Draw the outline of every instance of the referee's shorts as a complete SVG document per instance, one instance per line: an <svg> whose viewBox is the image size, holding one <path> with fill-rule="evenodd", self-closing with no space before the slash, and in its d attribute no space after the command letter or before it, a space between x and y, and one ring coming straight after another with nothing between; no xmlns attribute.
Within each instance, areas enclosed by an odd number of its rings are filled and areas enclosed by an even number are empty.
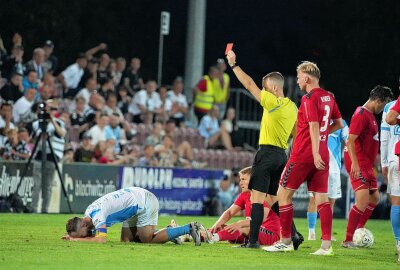
<svg viewBox="0 0 400 270"><path fill-rule="evenodd" d="M254 162L252 168L252 173L249 185L249 189L254 190L276 196L279 185L279 180L287 162L287 156L284 149L276 146L268 145L260 145L255 157Z"/></svg>

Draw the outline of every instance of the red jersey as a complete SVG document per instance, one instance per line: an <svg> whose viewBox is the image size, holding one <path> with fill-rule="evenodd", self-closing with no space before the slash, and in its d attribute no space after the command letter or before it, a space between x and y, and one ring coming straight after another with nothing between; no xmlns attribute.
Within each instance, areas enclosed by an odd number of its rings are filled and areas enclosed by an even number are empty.
<svg viewBox="0 0 400 270"><path fill-rule="evenodd" d="M378 126L374 114L366 109L362 107L358 107L352 117L349 130L349 135L353 134L358 136L355 143L356 154L360 169L370 169L372 168L379 150L379 137ZM347 164L351 166L351 160L349 155L347 149L345 149L345 160Z"/></svg>
<svg viewBox="0 0 400 270"><path fill-rule="evenodd" d="M337 119L341 118L341 115L333 95L321 88L316 88L311 91L302 97L301 104L298 112L297 127L297 132L292 152L290 158L293 161L298 161L304 163L313 163L314 159L312 153L312 147L309 126L309 122L318 122L320 129L320 141L319 152L323 160L327 164L329 164L329 153L327 144L331 119Z"/></svg>
<svg viewBox="0 0 400 270"><path fill-rule="evenodd" d="M277 214L272 210L270 210L266 220L264 222L261 226L279 235L280 233L280 220ZM234 204L238 206L241 210L245 210L245 216L246 218L250 218L251 214L251 205L250 196L251 196L250 192L242 192L235 201ZM264 203L264 207L270 207L265 203Z"/></svg>
<svg viewBox="0 0 400 270"><path fill-rule="evenodd" d="M400 114L400 95L392 108L390 108L390 110L394 110L395 111L399 114Z"/></svg>

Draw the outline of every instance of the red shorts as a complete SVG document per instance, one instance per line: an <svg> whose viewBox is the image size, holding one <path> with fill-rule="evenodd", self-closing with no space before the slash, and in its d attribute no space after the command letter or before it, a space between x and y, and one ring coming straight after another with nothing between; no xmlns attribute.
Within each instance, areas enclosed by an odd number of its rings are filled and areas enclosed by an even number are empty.
<svg viewBox="0 0 400 270"><path fill-rule="evenodd" d="M284 188L288 189L297 190L303 182L307 181L308 192L328 193L328 186L329 168L330 167L326 166L325 170L319 170L315 167L314 163L307 163L293 162L290 158L281 176L280 185Z"/></svg>
<svg viewBox="0 0 400 270"><path fill-rule="evenodd" d="M266 229L265 227L261 226L260 228L258 240L259 240L260 245L272 245L276 242L280 240L280 238L279 234L277 234Z"/></svg>
<svg viewBox="0 0 400 270"><path fill-rule="evenodd" d="M378 188L377 184L377 180L374 172L372 168L368 169L362 168L360 170L360 176L356 179L355 179L350 176L351 166L351 165L346 164L346 168L349 174L350 180L352 187L353 190L356 191L362 189L367 189L371 191L371 193L375 192Z"/></svg>

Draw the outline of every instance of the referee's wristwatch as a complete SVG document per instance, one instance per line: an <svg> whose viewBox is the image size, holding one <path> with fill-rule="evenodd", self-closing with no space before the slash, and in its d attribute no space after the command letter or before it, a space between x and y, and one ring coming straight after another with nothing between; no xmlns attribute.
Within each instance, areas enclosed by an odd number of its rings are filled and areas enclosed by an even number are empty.
<svg viewBox="0 0 400 270"><path fill-rule="evenodd" d="M235 63L236 64L234 64L230 66L232 70L233 69L237 67L239 66Z"/></svg>

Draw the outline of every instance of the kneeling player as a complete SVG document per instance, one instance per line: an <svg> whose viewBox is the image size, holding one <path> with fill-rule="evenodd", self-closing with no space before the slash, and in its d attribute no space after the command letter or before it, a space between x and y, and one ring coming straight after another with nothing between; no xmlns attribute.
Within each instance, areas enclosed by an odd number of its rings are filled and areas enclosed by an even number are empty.
<svg viewBox="0 0 400 270"><path fill-rule="evenodd" d="M210 229L211 234L205 235L206 242L213 243L220 241L229 241L235 243L245 243L247 237L248 237L250 229L250 218L251 210L250 191L248 188L252 167L243 168L239 173L240 179L240 185L242 192L231 207L225 211L214 225ZM279 218L275 212L270 210L269 206L264 203L264 221L260 228L258 242L259 240L260 245L270 245L279 240L280 226ZM245 210L246 219L238 221L229 225L225 224L241 210Z"/></svg>
<svg viewBox="0 0 400 270"><path fill-rule="evenodd" d="M171 227L157 231L156 230L158 219L159 204L157 199L154 194L147 190L137 187L129 187L109 193L93 202L86 210L83 218L76 217L69 219L66 225L67 234L61 239L68 240L91 242L106 242L107 228L116 223L123 222L121 233L121 241L126 242L132 241L146 243L164 243L173 240L182 235L189 234L193 237L196 246L200 245L200 230L202 226L197 222L174 228Z"/></svg>

